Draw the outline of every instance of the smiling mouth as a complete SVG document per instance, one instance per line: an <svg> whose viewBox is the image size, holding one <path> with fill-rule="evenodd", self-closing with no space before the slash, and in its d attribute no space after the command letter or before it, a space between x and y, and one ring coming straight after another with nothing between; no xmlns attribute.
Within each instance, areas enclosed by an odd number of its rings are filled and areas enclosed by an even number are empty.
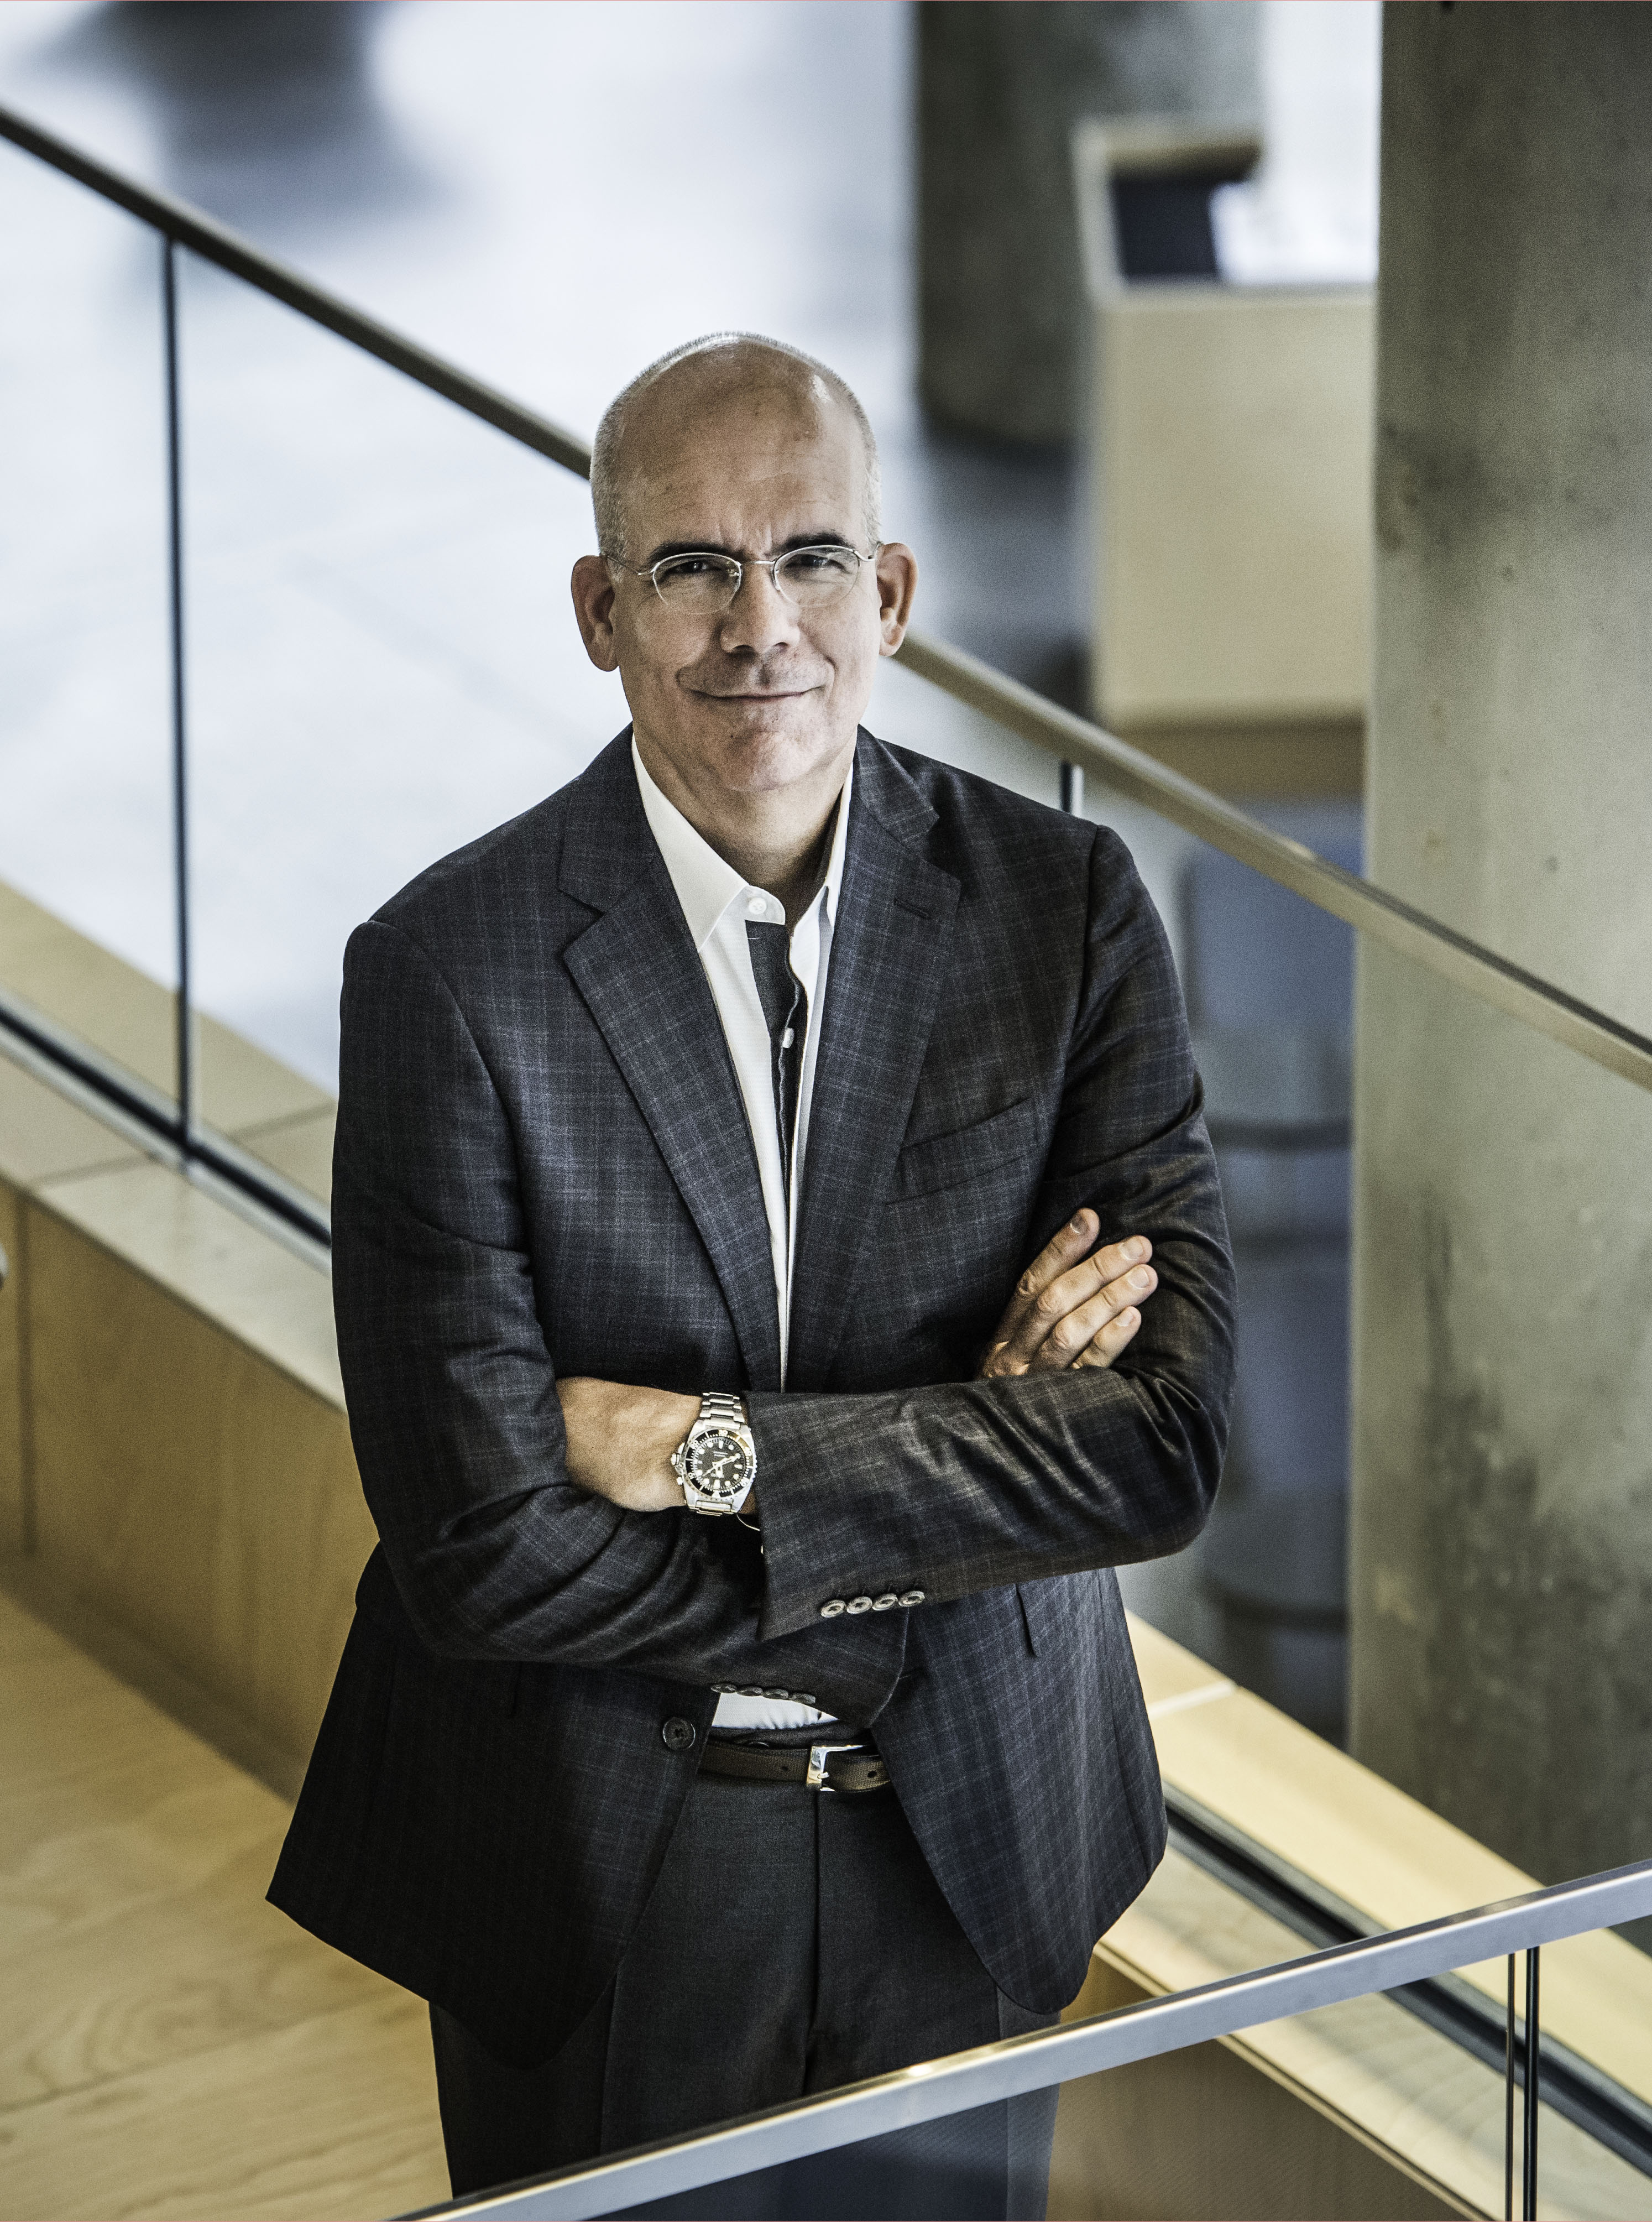
<svg viewBox="0 0 1652 2222"><path fill-rule="evenodd" d="M816 691L813 687L764 691L747 690L728 693L718 693L712 690L699 690L710 699L733 701L764 702L801 698L805 694Z"/></svg>

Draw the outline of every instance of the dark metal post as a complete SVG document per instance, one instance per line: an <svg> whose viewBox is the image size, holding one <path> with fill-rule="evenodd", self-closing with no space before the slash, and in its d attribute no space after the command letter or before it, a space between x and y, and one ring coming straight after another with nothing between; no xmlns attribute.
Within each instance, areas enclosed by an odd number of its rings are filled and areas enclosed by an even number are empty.
<svg viewBox="0 0 1652 2222"><path fill-rule="evenodd" d="M1538 2117L1540 2075L1539 1997L1539 1950L1534 1948L1525 1954L1525 2075L1523 2169L1523 2214L1526 2222L1536 2222L1537 2210Z"/></svg>
<svg viewBox="0 0 1652 2222"><path fill-rule="evenodd" d="M185 738L185 688L179 373L175 241L166 235L161 240L167 450L172 736L172 763L174 888L178 983L176 1000L177 1136L185 1159L191 1155L194 1123L194 1083L190 965L188 828Z"/></svg>
<svg viewBox="0 0 1652 2222"><path fill-rule="evenodd" d="M1061 809L1073 814L1081 814L1084 807L1084 773L1082 766L1064 761L1061 765L1060 778Z"/></svg>
<svg viewBox="0 0 1652 2222"><path fill-rule="evenodd" d="M1505 2222L1513 2222L1514 2139L1515 2100L1516 1956L1512 1952L1507 1957L1507 1987L1505 2034Z"/></svg>

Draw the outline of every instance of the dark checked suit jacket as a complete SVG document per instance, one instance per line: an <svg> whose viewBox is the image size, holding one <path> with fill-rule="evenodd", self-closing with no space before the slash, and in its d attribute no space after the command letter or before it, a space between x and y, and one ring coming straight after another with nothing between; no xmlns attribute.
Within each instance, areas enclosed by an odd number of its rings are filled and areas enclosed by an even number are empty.
<svg viewBox="0 0 1652 2222"><path fill-rule="evenodd" d="M346 962L334 1214L339 1343L359 1467L380 1537L271 1896L308 1929L454 2013L500 2058L525 2066L555 2050L605 1987L634 1929L693 1779L720 1684L800 1692L873 1735L931 1869L994 1980L1024 2007L1053 2011L1079 1988L1093 1942L1137 1893L1162 1854L1165 1811L1113 1566L1179 1549L1199 1529L1221 1469L1232 1366L1232 1265L1177 982L1156 914L1117 837L860 734L801 1198L788 1379L782 1394L769 1239L752 1143L710 989L643 813L623 733L566 789L423 874L352 937ZM623 1512L568 1483L556 1374L748 1396L766 1555L735 1522ZM1080 1203L1098 1210L1105 1235L1149 1234L1161 1283L1117 1367L977 1382L978 1359L1023 1267ZM829 1601L917 1591L921 1605L823 1617Z"/></svg>

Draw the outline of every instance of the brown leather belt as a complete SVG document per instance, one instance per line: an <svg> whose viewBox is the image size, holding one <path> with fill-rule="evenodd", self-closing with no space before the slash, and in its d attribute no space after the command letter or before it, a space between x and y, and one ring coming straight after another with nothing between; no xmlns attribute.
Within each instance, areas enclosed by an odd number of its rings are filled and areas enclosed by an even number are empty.
<svg viewBox="0 0 1652 2222"><path fill-rule="evenodd" d="M822 1792L861 1795L887 1787L892 1780L887 1767L874 1750L867 1745L821 1743L792 1748L765 1748L710 1739L707 1742L701 1763L702 1773L754 1782L801 1785Z"/></svg>

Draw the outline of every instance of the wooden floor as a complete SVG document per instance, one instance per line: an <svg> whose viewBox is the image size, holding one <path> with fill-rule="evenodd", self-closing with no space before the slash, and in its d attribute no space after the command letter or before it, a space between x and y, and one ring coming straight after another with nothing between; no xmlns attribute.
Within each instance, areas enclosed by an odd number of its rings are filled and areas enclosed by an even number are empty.
<svg viewBox="0 0 1652 2222"><path fill-rule="evenodd" d="M447 2197L422 2004L314 1942L263 1901L288 1811L276 1797L9 1598L0 1595L0 2215L10 2222L96 2222L96 2218L372 2218L402 2213Z"/></svg>

